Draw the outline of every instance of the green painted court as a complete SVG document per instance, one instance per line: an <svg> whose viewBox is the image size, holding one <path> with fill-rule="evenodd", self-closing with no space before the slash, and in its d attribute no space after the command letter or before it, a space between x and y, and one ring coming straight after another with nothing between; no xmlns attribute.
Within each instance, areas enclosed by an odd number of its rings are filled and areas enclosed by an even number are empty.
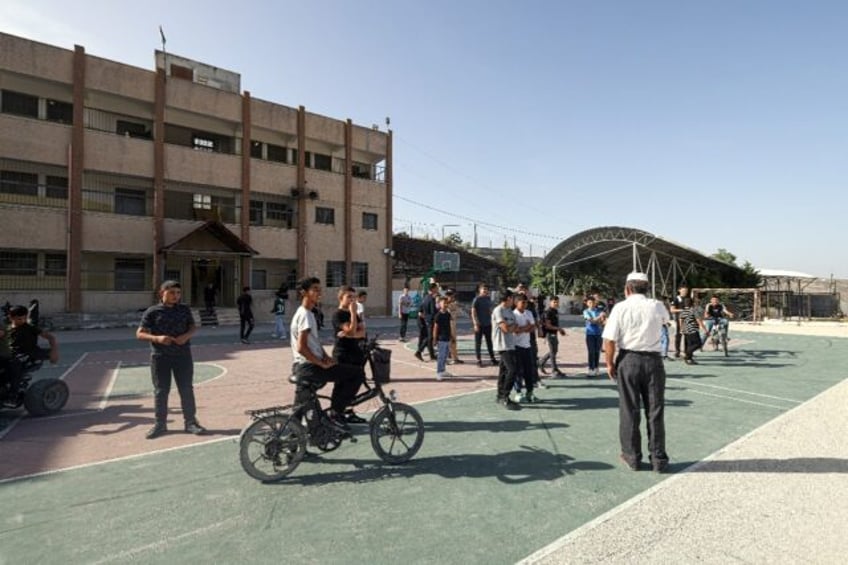
<svg viewBox="0 0 848 565"><path fill-rule="evenodd" d="M358 442L304 461L288 479L268 486L249 478L239 466L237 439L228 438L0 483L0 564L39 563L417 563L515 563L670 476L627 470L618 462L616 389L608 379L577 377L552 381L538 394L542 402L511 413L496 405L490 388L418 403L427 431L422 450L409 464L393 468L376 459L364 429ZM673 361L667 365L667 443L674 474L845 379L842 361L848 353L848 339L735 333L730 358L711 352L699 353L696 367ZM112 391L116 395L144 395L146 374L141 366L126 366ZM212 380L217 374L213 363L198 373Z"/></svg>

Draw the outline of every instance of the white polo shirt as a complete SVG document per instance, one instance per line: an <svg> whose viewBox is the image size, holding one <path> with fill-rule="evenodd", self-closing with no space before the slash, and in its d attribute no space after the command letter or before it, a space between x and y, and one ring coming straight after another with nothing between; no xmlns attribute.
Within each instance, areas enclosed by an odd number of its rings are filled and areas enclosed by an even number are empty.
<svg viewBox="0 0 848 565"><path fill-rule="evenodd" d="M518 309L514 309L513 314L515 318L516 326L521 327L526 325L529 323L536 323L532 313L526 309L522 314ZM515 341L514 343L515 347L526 348L531 348L531 342L530 333L522 332L523 333L514 334Z"/></svg>
<svg viewBox="0 0 848 565"><path fill-rule="evenodd" d="M669 314L663 303L640 294L632 294L624 301L617 304L610 314L603 331L602 337L606 340L614 341L618 349L646 352L661 352L661 329L669 320Z"/></svg>

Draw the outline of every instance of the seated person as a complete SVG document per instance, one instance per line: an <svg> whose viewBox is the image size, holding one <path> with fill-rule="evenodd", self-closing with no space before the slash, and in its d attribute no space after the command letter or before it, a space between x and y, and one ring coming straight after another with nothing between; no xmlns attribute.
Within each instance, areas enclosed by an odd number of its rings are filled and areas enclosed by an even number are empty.
<svg viewBox="0 0 848 565"><path fill-rule="evenodd" d="M357 296L354 289L349 286L342 286L338 292L339 306L332 318L332 322L335 338L332 354L333 359L339 363L344 363L362 366L366 365L366 357L363 347L366 335L365 325L361 317L357 312L358 308ZM367 423L367 420L357 415L351 407L345 410L344 417L348 423L359 424Z"/></svg>
<svg viewBox="0 0 848 565"><path fill-rule="evenodd" d="M315 382L335 382L331 398L330 418L339 428L350 429L344 418L343 413L355 396L360 385L365 379L364 366L345 363L339 363L325 352L318 336L318 324L312 311L320 299L322 290L319 279L313 277L302 280L298 286L301 302L291 321L290 338L294 362L294 372L297 377ZM296 397L295 402L300 403L306 399Z"/></svg>
<svg viewBox="0 0 848 565"><path fill-rule="evenodd" d="M727 336L728 327L729 323L728 318L733 318L734 314L722 304L720 303L718 295L712 295L708 304L706 305L704 313L704 321L707 335L709 335L714 325L718 323L720 328L722 328Z"/></svg>
<svg viewBox="0 0 848 565"><path fill-rule="evenodd" d="M27 323L28 309L24 306L19 305L9 308L10 325L4 330L0 330L0 339L8 345L8 354L3 351L7 348L0 345L0 357L6 360L0 360L0 367L5 375L3 379L3 384L14 388L22 374L22 369L17 361L17 357L27 357L34 360L49 359L51 363L55 364L59 358L58 344L54 336ZM45 339L50 345L49 351L39 347L38 342L39 337Z"/></svg>

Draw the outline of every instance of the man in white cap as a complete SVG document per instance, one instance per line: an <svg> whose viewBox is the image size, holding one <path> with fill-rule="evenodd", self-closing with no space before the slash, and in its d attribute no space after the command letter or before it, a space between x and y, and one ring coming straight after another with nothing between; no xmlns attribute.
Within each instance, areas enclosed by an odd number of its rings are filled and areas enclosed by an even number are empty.
<svg viewBox="0 0 848 565"><path fill-rule="evenodd" d="M617 381L619 396L621 460L632 470L638 470L642 458L640 430L640 407L643 403L647 422L649 457L654 472L666 471L669 459L665 449L664 406L665 373L661 352L661 329L669 320L669 314L662 302L647 297L649 282L646 273L632 272L627 277L625 288L626 299L617 305L610 314L603 331L604 349L609 379Z"/></svg>

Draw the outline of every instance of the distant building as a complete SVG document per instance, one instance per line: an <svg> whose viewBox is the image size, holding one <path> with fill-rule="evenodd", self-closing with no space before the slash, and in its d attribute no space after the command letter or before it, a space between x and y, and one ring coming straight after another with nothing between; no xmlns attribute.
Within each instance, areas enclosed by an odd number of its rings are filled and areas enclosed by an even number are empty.
<svg viewBox="0 0 848 565"><path fill-rule="evenodd" d="M82 46L68 50L0 33L0 226L0 299L23 303L36 296L45 312L110 312L148 306L158 283L170 277L182 281L185 301L199 307L207 284L217 286L219 305L232 306L242 286L249 284L260 298L304 275L317 275L328 288L348 284L368 290L375 314L390 308L391 268L382 250L392 245L392 134L367 127L254 98L241 90L239 74L157 50L153 72L87 54Z"/></svg>

